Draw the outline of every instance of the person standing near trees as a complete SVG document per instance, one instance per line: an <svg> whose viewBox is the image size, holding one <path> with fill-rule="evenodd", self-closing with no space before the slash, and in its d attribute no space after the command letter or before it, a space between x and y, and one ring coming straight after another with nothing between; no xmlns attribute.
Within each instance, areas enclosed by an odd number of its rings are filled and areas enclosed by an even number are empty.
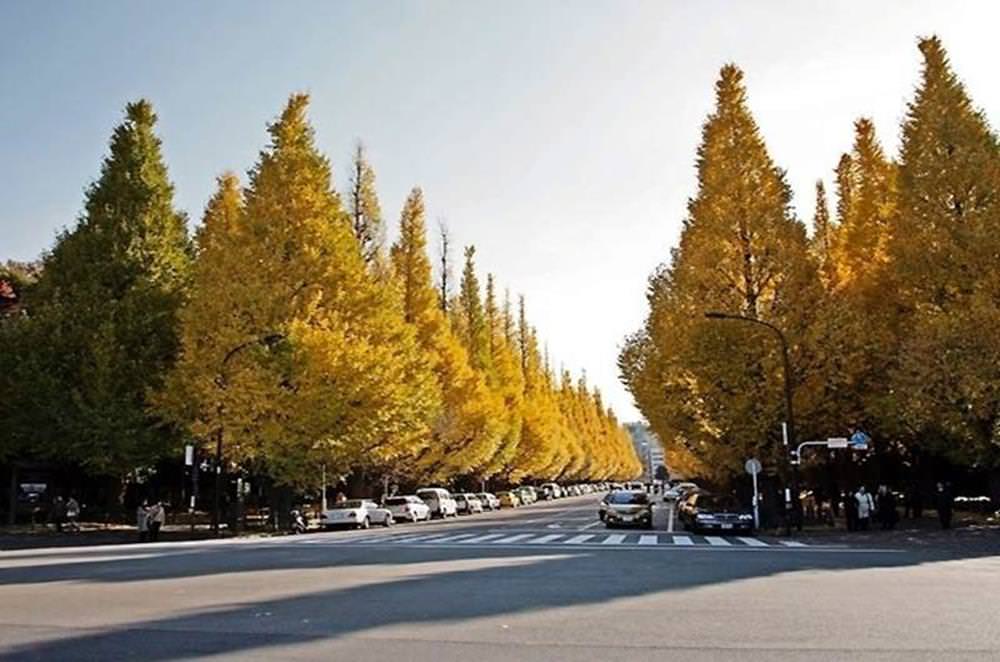
<svg viewBox="0 0 1000 662"><path fill-rule="evenodd" d="M855 497L849 490L844 490L842 497L842 501L844 508L847 531L852 532L858 530L858 503Z"/></svg>
<svg viewBox="0 0 1000 662"><path fill-rule="evenodd" d="M953 504L953 496L951 490L950 484L946 482L938 482L936 492L936 505L942 530L951 528L951 524Z"/></svg>
<svg viewBox="0 0 1000 662"><path fill-rule="evenodd" d="M148 510L148 522L149 538L151 542L158 542L160 530L165 523L165 510L163 505L160 501L156 501Z"/></svg>
<svg viewBox="0 0 1000 662"><path fill-rule="evenodd" d="M149 506L148 501L143 500L137 508L136 513L137 527L140 543L146 542L149 534Z"/></svg>
<svg viewBox="0 0 1000 662"><path fill-rule="evenodd" d="M865 531L869 530L870 521L874 508L874 503L872 497L866 490L865 486L861 485L855 495L856 505L857 503L858 530Z"/></svg>

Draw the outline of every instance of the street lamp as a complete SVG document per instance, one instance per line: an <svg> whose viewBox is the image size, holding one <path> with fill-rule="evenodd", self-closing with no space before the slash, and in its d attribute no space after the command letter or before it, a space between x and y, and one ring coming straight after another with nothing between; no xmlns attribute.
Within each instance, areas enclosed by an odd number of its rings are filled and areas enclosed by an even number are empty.
<svg viewBox="0 0 1000 662"><path fill-rule="evenodd" d="M220 422L216 434L215 465L215 484L213 508L212 528L215 536L219 536L220 532L221 506L220 502L223 446L223 431L222 420L225 410L224 402L219 402L218 411ZM259 345L270 349L285 339L284 334L272 333L242 343L229 350L221 362L215 382L220 390L225 391L228 386L226 369L230 361L243 350L254 345ZM242 500L242 492L237 497Z"/></svg>
<svg viewBox="0 0 1000 662"><path fill-rule="evenodd" d="M787 432L784 439L786 449L784 460L787 479L787 467L789 463L789 447L794 446L795 434L791 372L787 339L784 334L777 326L762 320L746 316L730 314L716 311L705 312L705 318L716 320L727 320L740 321L754 324L767 328L777 336L781 344L783 364L784 399L785 403ZM793 510L792 494L797 504L798 498L798 468L796 464L792 464L792 482L791 491L786 491L786 534L791 535L791 518L796 514Z"/></svg>

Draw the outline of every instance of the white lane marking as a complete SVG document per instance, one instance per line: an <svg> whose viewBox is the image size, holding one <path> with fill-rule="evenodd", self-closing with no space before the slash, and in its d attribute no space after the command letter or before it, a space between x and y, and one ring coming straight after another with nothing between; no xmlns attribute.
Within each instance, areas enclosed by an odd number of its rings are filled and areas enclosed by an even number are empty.
<svg viewBox="0 0 1000 662"><path fill-rule="evenodd" d="M485 535L482 535L461 541L463 544L472 543L482 542L502 537L504 534L489 534Z"/></svg>
<svg viewBox="0 0 1000 662"><path fill-rule="evenodd" d="M587 530L598 526L602 524L602 522L601 521L598 521L579 527L580 530Z"/></svg>
<svg viewBox="0 0 1000 662"><path fill-rule="evenodd" d="M589 534L581 534L573 537L567 540L563 541L563 544L581 544L594 537L593 535Z"/></svg>
<svg viewBox="0 0 1000 662"><path fill-rule="evenodd" d="M745 544L749 546L756 547L766 547L769 545L763 541L756 538L750 537L738 537L737 539Z"/></svg>
<svg viewBox="0 0 1000 662"><path fill-rule="evenodd" d="M448 542L452 542L461 540L467 538L474 537L475 534L462 534L460 535L448 536L431 541L435 543Z"/></svg>
<svg viewBox="0 0 1000 662"><path fill-rule="evenodd" d="M626 535L620 534L615 534L607 537L601 544L608 545L619 545L623 543L626 539Z"/></svg>
<svg viewBox="0 0 1000 662"><path fill-rule="evenodd" d="M522 541L528 538L532 538L535 534L519 534L511 536L492 541L491 544L495 544L510 543L515 542Z"/></svg>
<svg viewBox="0 0 1000 662"><path fill-rule="evenodd" d="M707 542L711 545L716 546L731 546L730 542L724 538L712 536L706 536L705 538Z"/></svg>
<svg viewBox="0 0 1000 662"><path fill-rule="evenodd" d="M541 544L548 543L560 538L565 534L552 534L544 535L538 538L526 541L530 544Z"/></svg>
<svg viewBox="0 0 1000 662"><path fill-rule="evenodd" d="M798 541L788 540L780 540L779 543L787 547L806 547L806 544Z"/></svg>
<svg viewBox="0 0 1000 662"><path fill-rule="evenodd" d="M658 545L658 536L654 535L641 535L639 541L639 545Z"/></svg>
<svg viewBox="0 0 1000 662"><path fill-rule="evenodd" d="M673 544L678 545L694 545L693 541L690 537L681 535L672 536L673 540Z"/></svg>
<svg viewBox="0 0 1000 662"><path fill-rule="evenodd" d="M425 535L405 536L390 540L391 543L407 543L421 541L419 542L424 542L443 537L443 534L435 534L431 535L423 534Z"/></svg>

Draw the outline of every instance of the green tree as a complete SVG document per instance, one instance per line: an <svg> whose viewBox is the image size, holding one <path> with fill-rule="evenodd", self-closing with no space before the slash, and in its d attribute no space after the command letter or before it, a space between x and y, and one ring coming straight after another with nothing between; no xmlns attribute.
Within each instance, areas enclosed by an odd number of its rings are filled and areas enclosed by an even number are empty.
<svg viewBox="0 0 1000 662"><path fill-rule="evenodd" d="M87 189L83 213L73 229L62 234L44 262L44 269L35 289L24 363L46 373L41 379L27 379L24 395L38 427L30 447L40 454L78 462L94 471L124 473L177 449L178 437L175 430L150 413L147 394L160 386L178 351L177 314L187 292L191 257L185 217L173 208L173 191L161 153L161 143L154 131L156 116L149 101L141 100L126 106L125 119L114 131L99 179Z"/></svg>

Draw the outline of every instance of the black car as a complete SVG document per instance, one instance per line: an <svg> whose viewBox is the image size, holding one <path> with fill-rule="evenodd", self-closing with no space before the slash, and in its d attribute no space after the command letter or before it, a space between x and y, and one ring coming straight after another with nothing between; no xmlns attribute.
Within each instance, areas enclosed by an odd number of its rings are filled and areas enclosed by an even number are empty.
<svg viewBox="0 0 1000 662"><path fill-rule="evenodd" d="M694 532L708 531L752 533L754 529L753 511L743 505L734 497L717 495L701 492L689 496L680 506L679 516L685 528Z"/></svg>
<svg viewBox="0 0 1000 662"><path fill-rule="evenodd" d="M646 492L642 491L621 490L609 493L602 503L603 520L607 529L619 526L638 526L646 528L652 528L652 502Z"/></svg>

